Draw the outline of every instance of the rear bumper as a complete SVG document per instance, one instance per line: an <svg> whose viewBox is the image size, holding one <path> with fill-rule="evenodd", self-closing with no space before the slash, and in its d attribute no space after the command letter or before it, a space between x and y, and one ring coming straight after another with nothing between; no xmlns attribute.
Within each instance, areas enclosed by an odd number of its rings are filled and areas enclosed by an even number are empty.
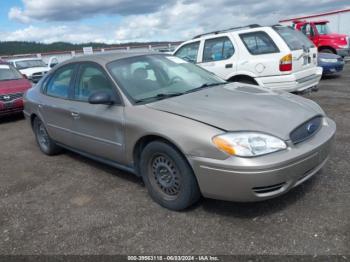
<svg viewBox="0 0 350 262"><path fill-rule="evenodd" d="M336 63L332 64L322 65L323 71L323 75L332 74L337 73L342 71L344 67L344 62L342 63Z"/></svg>
<svg viewBox="0 0 350 262"><path fill-rule="evenodd" d="M281 90L289 92L299 92L304 91L310 88L317 86L322 76L322 71L323 71L321 67L317 67L314 73L298 78L295 74L283 75L279 76L265 77L255 78L255 79L261 87L267 88L273 90Z"/></svg>
<svg viewBox="0 0 350 262"><path fill-rule="evenodd" d="M334 122L328 119L329 124L323 126L315 136L306 141L296 145L290 145L287 150L255 158L248 158L230 157L225 160L218 160L199 157L190 157L189 159L195 173L201 191L204 197L233 201L244 202L259 201L275 197L285 193L308 179L318 172L327 161L335 132L336 126Z"/></svg>

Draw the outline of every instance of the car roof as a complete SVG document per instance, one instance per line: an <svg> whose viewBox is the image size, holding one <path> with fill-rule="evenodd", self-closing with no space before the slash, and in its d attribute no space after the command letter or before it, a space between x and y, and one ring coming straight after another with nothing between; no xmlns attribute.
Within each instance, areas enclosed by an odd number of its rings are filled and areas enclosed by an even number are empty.
<svg viewBox="0 0 350 262"><path fill-rule="evenodd" d="M113 61L125 58L133 57L138 56L148 55L163 54L164 56L164 53L149 51L142 51L144 52L136 51L121 51L119 52L94 54L92 55L87 55L75 57L65 61L59 65L61 65L66 64L74 62L95 62L100 64L105 65Z"/></svg>

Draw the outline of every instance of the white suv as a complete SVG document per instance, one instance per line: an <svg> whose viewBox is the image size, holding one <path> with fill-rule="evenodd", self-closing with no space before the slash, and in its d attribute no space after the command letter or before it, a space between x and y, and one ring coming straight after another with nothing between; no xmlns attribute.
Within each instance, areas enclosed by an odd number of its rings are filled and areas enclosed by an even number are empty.
<svg viewBox="0 0 350 262"><path fill-rule="evenodd" d="M308 89L315 89L322 75L322 68L317 66L317 49L311 41L301 33L289 27L279 25L269 26L250 25L245 27L233 28L225 30L203 34L183 43L175 50L174 55L191 62L196 63L200 66L214 73L224 79L229 81L242 82L253 84L257 84L262 87L275 90L283 90L291 92L297 92L304 91Z"/></svg>

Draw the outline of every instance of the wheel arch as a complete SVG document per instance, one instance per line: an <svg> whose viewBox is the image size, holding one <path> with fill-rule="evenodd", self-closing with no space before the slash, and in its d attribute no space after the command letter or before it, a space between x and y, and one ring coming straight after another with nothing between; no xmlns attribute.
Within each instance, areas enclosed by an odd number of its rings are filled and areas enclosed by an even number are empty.
<svg viewBox="0 0 350 262"><path fill-rule="evenodd" d="M330 50L335 54L337 54L336 49L331 46L319 46L318 49L319 52L322 52L322 50L329 49Z"/></svg>
<svg viewBox="0 0 350 262"><path fill-rule="evenodd" d="M252 82L256 84L257 86L258 84L254 77L250 75L242 74L239 74L232 76L227 80L230 82L241 82L243 80L244 83L244 80L247 80Z"/></svg>
<svg viewBox="0 0 350 262"><path fill-rule="evenodd" d="M192 169L192 167L186 156L186 154L181 150L179 145L175 142L168 138L157 134L147 134L147 135L140 137L136 142L133 147L132 156L134 167L137 174L140 175L139 164L140 164L141 154L144 148L150 143L156 141L160 141L165 143L173 147L182 155L189 165Z"/></svg>

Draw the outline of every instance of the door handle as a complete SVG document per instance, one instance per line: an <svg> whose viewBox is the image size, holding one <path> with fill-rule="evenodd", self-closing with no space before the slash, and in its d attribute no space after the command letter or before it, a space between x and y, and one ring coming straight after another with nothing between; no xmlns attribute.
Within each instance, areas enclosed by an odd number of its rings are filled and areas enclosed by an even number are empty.
<svg viewBox="0 0 350 262"><path fill-rule="evenodd" d="M79 118L80 114L79 116L79 113L75 112L71 112L71 116L74 118Z"/></svg>
<svg viewBox="0 0 350 262"><path fill-rule="evenodd" d="M226 63L225 68L232 68L233 66L233 64L227 64Z"/></svg>

